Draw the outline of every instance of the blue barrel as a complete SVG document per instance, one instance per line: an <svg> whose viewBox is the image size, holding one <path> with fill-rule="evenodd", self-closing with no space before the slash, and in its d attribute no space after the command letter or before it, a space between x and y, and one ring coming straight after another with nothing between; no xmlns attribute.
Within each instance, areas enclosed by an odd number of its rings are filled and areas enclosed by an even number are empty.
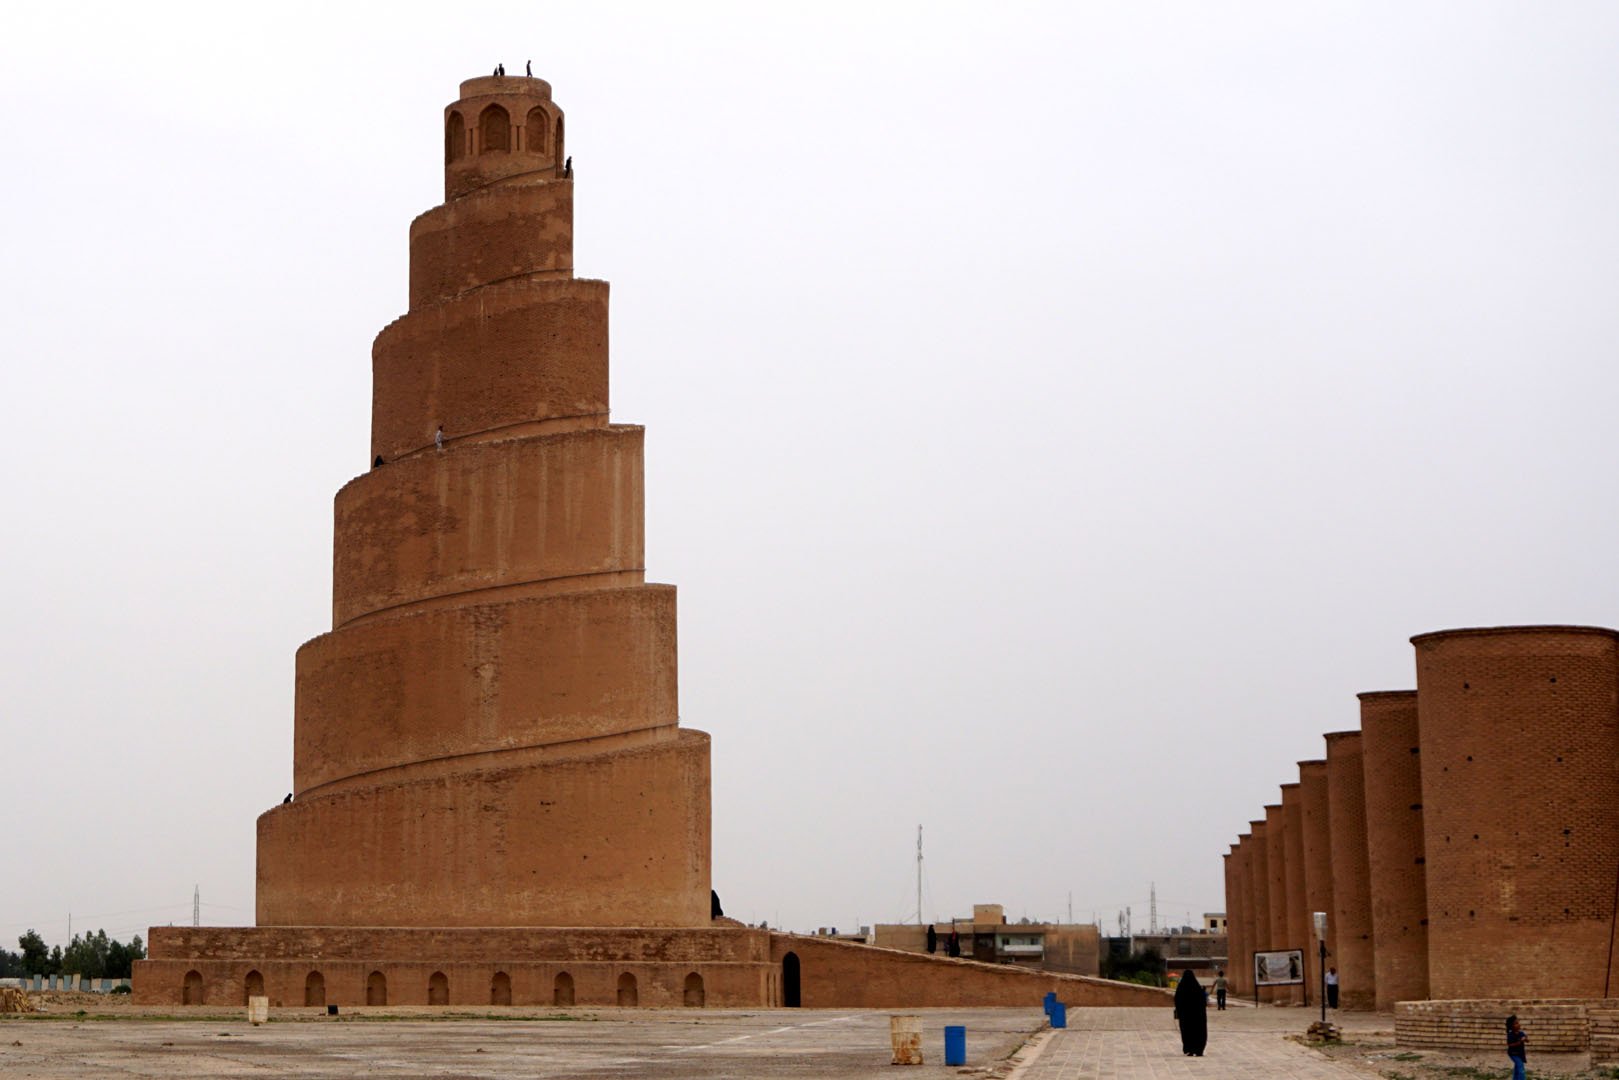
<svg viewBox="0 0 1619 1080"><path fill-rule="evenodd" d="M1044 995L1043 1002L1043 1008L1045 1012L1049 1017L1053 1006L1056 1002L1057 996L1055 991L1049 991Z"/></svg>
<svg viewBox="0 0 1619 1080"><path fill-rule="evenodd" d="M948 1066L953 1065L958 1066L966 1064L966 1026L948 1025L944 1028L944 1064Z"/></svg>
<svg viewBox="0 0 1619 1080"><path fill-rule="evenodd" d="M1050 1026L1055 1029L1059 1029L1066 1028L1066 1005L1059 1001L1053 1003L1050 1018Z"/></svg>

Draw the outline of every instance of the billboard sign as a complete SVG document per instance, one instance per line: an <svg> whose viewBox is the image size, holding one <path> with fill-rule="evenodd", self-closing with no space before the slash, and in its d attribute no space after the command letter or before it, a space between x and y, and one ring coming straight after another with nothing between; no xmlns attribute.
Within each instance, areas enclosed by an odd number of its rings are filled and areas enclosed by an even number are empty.
<svg viewBox="0 0 1619 1080"><path fill-rule="evenodd" d="M1304 979L1303 949L1254 952L1254 987L1303 984Z"/></svg>

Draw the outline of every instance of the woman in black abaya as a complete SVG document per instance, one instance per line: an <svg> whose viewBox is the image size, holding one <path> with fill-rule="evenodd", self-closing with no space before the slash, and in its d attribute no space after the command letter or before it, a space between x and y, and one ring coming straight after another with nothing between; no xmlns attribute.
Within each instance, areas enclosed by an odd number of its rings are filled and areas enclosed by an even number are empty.
<svg viewBox="0 0 1619 1080"><path fill-rule="evenodd" d="M1207 1042L1207 999L1205 993L1190 969L1183 971L1175 993L1174 1014L1179 1026L1184 1055L1192 1056L1202 1056Z"/></svg>

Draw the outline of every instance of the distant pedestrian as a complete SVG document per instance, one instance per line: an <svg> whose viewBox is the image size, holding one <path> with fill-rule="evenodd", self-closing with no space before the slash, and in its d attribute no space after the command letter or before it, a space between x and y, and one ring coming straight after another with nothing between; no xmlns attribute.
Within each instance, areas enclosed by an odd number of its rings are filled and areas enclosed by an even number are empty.
<svg viewBox="0 0 1619 1080"><path fill-rule="evenodd" d="M565 162L563 173L564 179L572 179L573 175L572 162L571 156L568 156Z"/></svg>
<svg viewBox="0 0 1619 1080"><path fill-rule="evenodd" d="M1190 969L1185 969L1176 987L1174 999L1174 1016L1179 1025L1183 1051L1186 1056L1203 1056L1207 1041L1207 996Z"/></svg>
<svg viewBox="0 0 1619 1080"><path fill-rule="evenodd" d="M937 949L938 937L934 924L928 924L926 931L926 949L929 954L935 954Z"/></svg>
<svg viewBox="0 0 1619 1080"><path fill-rule="evenodd" d="M947 955L958 959L961 955L961 948L958 934L953 928L947 940Z"/></svg>
<svg viewBox="0 0 1619 1080"><path fill-rule="evenodd" d="M372 467L374 469L380 467L385 463L381 455L377 455L374 460Z"/></svg>
<svg viewBox="0 0 1619 1080"><path fill-rule="evenodd" d="M1217 1011L1225 1011L1228 983L1223 968L1217 970L1217 975L1214 981L1214 987L1217 1000Z"/></svg>
<svg viewBox="0 0 1619 1080"><path fill-rule="evenodd" d="M716 890L711 889L711 919L723 918L723 909Z"/></svg>
<svg viewBox="0 0 1619 1080"><path fill-rule="evenodd" d="M437 428L435 435L435 445L437 450L442 450L444 443L444 433L442 423Z"/></svg>
<svg viewBox="0 0 1619 1080"><path fill-rule="evenodd" d="M283 801L283 805L289 804L292 800L292 794L288 793L285 797Z"/></svg>
<svg viewBox="0 0 1619 1080"><path fill-rule="evenodd" d="M1507 1018L1507 1052L1513 1063L1512 1080L1525 1080L1527 1056L1526 1050L1527 1036L1523 1030L1515 1013Z"/></svg>
<svg viewBox="0 0 1619 1080"><path fill-rule="evenodd" d="M1335 1009L1339 1008L1339 977L1335 967L1330 967L1325 977L1327 999L1327 1003L1330 1008Z"/></svg>
<svg viewBox="0 0 1619 1080"><path fill-rule="evenodd" d="M526 62L526 74L528 78L533 78L532 71L532 64L531 60Z"/></svg>

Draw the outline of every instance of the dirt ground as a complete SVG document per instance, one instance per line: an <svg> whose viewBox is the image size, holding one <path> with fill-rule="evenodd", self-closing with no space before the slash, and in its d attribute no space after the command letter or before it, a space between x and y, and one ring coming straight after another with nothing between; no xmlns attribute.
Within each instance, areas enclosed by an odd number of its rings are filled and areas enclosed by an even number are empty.
<svg viewBox="0 0 1619 1080"><path fill-rule="evenodd" d="M1384 1016L1382 1025L1346 1029L1344 1043L1319 1048L1330 1058L1353 1063L1373 1069L1389 1080L1501 1080L1511 1075L1511 1064L1504 1053L1401 1049L1395 1045L1392 1016ZM1592 1066L1589 1054L1530 1054L1528 1076L1566 1080L1619 1080L1619 1067Z"/></svg>
<svg viewBox="0 0 1619 1080"><path fill-rule="evenodd" d="M63 1080L87 1076L173 1080L180 1078L304 1077L409 1080L433 1078L657 1078L661 1080L772 1080L782 1078L869 1080L892 1076L889 1013L876 1011L667 1009L539 1010L508 1006L461 1010L438 1007L343 1008L335 1018L315 1008L273 1009L270 1024L248 1025L244 1008L153 1008L103 1000L100 995L54 995L37 1013L0 1015L0 1076L8 1080ZM925 1065L905 1071L908 1078L972 1076L990 1080L1008 1075L1019 1061L1017 1053L1045 1021L1040 1008L1008 1009L921 1010ZM967 1060L962 1068L942 1064L944 1026L967 1027Z"/></svg>
<svg viewBox="0 0 1619 1080"><path fill-rule="evenodd" d="M59 992L28 995L32 1012L0 1015L0 1078L39 1080L95 1075L120 1078L241 1077L370 1077L379 1071L399 1080L434 1077L657 1077L661 1080L891 1077L887 1012L834 1010L705 1010L393 1007L345 1008L334 1018L319 1008L276 1008L268 1025L251 1026L241 1006L135 1006L127 996ZM1004 1077L1019 1064L1019 1052L1045 1024L1039 1009L921 1009L927 1065L904 1073L909 1078L956 1076ZM1319 1049L1330 1058L1396 1080L1501 1080L1511 1073L1505 1054L1401 1050L1394 1043L1392 1015L1338 1014L1345 1042ZM1242 1009L1229 1017L1238 1030L1303 1041L1308 1009ZM1530 1076L1554 1080L1619 1080L1619 1067L1591 1067L1588 1056L1539 1054L1530 1059ZM1159 1010L1114 1009L1069 1015L1092 1029L1170 1028ZM968 1028L968 1059L964 1069L942 1065L943 1027L959 1023Z"/></svg>

